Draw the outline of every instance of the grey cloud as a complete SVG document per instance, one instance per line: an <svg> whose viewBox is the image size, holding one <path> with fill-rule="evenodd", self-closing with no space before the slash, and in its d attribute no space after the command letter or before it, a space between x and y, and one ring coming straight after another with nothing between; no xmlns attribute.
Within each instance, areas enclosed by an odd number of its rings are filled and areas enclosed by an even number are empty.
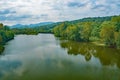
<svg viewBox="0 0 120 80"><path fill-rule="evenodd" d="M103 8L107 8L109 6L101 5L96 5L91 8L92 9L96 9Z"/></svg>
<svg viewBox="0 0 120 80"><path fill-rule="evenodd" d="M41 14L42 17L47 17L49 15L47 14Z"/></svg>
<svg viewBox="0 0 120 80"><path fill-rule="evenodd" d="M94 5L91 9L91 10L95 10L106 13L109 13L111 9L111 6L105 5Z"/></svg>
<svg viewBox="0 0 120 80"><path fill-rule="evenodd" d="M86 3L74 2L70 2L70 4L69 2L67 6L70 7L82 7L86 6Z"/></svg>
<svg viewBox="0 0 120 80"><path fill-rule="evenodd" d="M1 15L12 13L16 13L16 11L11 11L8 9L4 9L6 10L1 10L0 12L0 16Z"/></svg>
<svg viewBox="0 0 120 80"><path fill-rule="evenodd" d="M6 21L4 20L12 21L10 20L17 21L22 20L26 18L30 18L31 16L32 15L27 15L15 16L14 15L6 16L2 15L1 17L0 15L0 21Z"/></svg>

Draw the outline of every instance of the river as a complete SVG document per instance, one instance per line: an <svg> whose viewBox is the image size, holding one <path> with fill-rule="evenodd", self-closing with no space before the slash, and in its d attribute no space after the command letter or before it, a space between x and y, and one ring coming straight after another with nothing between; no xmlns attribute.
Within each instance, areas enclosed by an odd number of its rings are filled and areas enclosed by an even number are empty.
<svg viewBox="0 0 120 80"><path fill-rule="evenodd" d="M60 40L56 38L55 38L53 34L40 34L36 35L17 35L14 40L9 41L5 46L5 49L3 53L0 57L0 80L120 80L120 50L109 48L97 46L90 43L83 43L65 40Z"/></svg>

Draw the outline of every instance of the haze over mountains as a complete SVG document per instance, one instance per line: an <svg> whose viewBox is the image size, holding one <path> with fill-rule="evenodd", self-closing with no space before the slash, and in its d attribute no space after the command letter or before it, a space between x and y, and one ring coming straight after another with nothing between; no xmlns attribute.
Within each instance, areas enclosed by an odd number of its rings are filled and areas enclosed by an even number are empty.
<svg viewBox="0 0 120 80"><path fill-rule="evenodd" d="M38 27L51 24L55 22L40 22L42 23L30 24L26 25L20 24L16 24L9 27L11 28L31 28Z"/></svg>

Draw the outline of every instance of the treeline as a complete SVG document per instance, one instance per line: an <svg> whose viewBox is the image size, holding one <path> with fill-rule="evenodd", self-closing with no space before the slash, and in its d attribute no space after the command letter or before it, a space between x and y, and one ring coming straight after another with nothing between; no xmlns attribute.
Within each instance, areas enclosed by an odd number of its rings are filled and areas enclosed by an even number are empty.
<svg viewBox="0 0 120 80"><path fill-rule="evenodd" d="M33 35L37 35L38 33L38 31L34 29L30 28L26 28L22 29L12 29L12 32L14 32L14 34L22 34Z"/></svg>
<svg viewBox="0 0 120 80"><path fill-rule="evenodd" d="M37 35L39 33L52 33L52 29L57 25L58 25L58 23L55 23L51 24L42 26L38 26L31 28L16 28L10 29L16 34L22 34L33 35Z"/></svg>
<svg viewBox="0 0 120 80"><path fill-rule="evenodd" d="M0 25L0 54L4 49L3 45L10 40L14 38L14 33L8 28L10 27L4 26L1 22Z"/></svg>
<svg viewBox="0 0 120 80"><path fill-rule="evenodd" d="M93 41L98 41L103 43L107 45L105 46L114 47L120 48L120 16L112 16L110 17L103 17L89 18L79 19L81 20L70 21L62 22L54 27L53 30L53 34L54 32L55 36L59 37L63 37L63 38L75 41L82 41L86 42Z"/></svg>

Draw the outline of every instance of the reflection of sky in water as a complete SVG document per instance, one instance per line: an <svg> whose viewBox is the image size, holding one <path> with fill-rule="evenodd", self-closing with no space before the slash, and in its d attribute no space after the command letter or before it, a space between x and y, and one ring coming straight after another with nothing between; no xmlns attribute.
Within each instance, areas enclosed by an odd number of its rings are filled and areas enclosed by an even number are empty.
<svg viewBox="0 0 120 80"><path fill-rule="evenodd" d="M6 48L3 54L4 54L0 59L0 70L1 68L0 75L0 79L3 77L4 80L36 80L34 79L38 80L42 79L43 80L49 80L51 79L50 78L55 80L57 79L58 80L58 77L67 77L66 79L70 79L68 77L73 76L75 79L75 77L79 77L79 78L83 76L83 77L87 76L88 77L92 76L92 77L96 76L96 78L100 78L98 76L102 77L99 79L103 79L102 76L104 75L108 75L113 77L113 78L117 77L118 79L118 74L120 74L120 72L117 72L116 67L103 67L100 62L98 58L92 56L91 60L90 61L86 61L84 55L69 55L67 54L67 50L60 47L59 42L58 40L55 40L54 36L50 34L40 34L36 36L32 35L26 36L28 35L19 35L13 40L8 43L8 45L6 45ZM46 79L46 75L48 77L49 79ZM60 80L62 80L64 79L60 78ZM93 77L92 79L94 80ZM54 79L53 77L54 75ZM74 78L73 80L75 80ZM111 73L112 72L114 73ZM52 75L52 78L51 77Z"/></svg>
<svg viewBox="0 0 120 80"><path fill-rule="evenodd" d="M0 79L1 79L3 75L4 75L4 76L9 74L14 73L15 70L22 65L21 62L20 62L16 60L15 61L5 60L0 59Z"/></svg>

